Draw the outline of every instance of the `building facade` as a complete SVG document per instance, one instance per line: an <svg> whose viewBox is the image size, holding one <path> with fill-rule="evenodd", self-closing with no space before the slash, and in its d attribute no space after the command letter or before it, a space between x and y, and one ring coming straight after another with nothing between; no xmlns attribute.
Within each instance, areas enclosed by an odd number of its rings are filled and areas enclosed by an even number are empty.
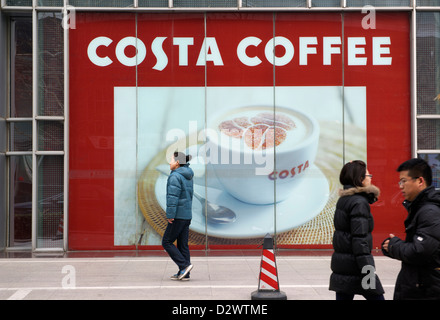
<svg viewBox="0 0 440 320"><path fill-rule="evenodd" d="M398 186L397 165L413 156L426 159L433 168L435 186L439 188L440 120L439 36L440 0L293 0L271 1L85 0L1 0L0 23L0 200L0 249L5 250L57 251L94 250L150 250L159 248L165 227L166 189L170 155L177 150L191 154L195 189L190 237L191 248L203 250L222 248L256 248L267 233L274 234L278 248L331 249L334 209L338 196L340 170L345 162L357 159L366 161L374 182L381 190L381 198L372 207L375 222L374 243L377 247L389 233L402 234L405 215Z"/></svg>

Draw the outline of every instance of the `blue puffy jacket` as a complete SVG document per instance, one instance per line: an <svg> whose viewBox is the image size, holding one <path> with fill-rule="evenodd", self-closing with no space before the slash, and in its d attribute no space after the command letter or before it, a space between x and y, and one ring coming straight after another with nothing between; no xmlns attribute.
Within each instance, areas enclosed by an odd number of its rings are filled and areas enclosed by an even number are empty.
<svg viewBox="0 0 440 320"><path fill-rule="evenodd" d="M192 218L193 180L194 173L190 167L189 169L189 164L185 164L174 170L172 170L167 182L166 215L167 219L178 219L191 220Z"/></svg>

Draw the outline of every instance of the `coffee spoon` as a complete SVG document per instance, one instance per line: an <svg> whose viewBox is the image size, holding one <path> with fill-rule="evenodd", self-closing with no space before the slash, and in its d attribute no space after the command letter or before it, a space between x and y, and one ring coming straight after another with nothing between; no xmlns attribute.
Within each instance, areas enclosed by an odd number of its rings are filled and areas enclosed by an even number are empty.
<svg viewBox="0 0 440 320"><path fill-rule="evenodd" d="M207 218L207 222L213 224L226 224L234 222L236 219L236 214L230 209L226 207L209 202L195 191L193 193L194 197L198 199L202 206L202 214ZM169 172L164 171L162 168L158 167L155 169L164 175L169 176Z"/></svg>

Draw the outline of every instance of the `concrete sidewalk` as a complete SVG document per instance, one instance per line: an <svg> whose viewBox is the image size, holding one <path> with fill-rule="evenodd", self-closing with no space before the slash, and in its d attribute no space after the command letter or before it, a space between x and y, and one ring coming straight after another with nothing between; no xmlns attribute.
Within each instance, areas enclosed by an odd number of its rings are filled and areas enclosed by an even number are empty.
<svg viewBox="0 0 440 320"><path fill-rule="evenodd" d="M0 258L0 299L23 300L55 300L59 299L74 300L140 299L155 300L250 300L252 292L258 289L261 256L197 256L192 258L193 268L190 281L172 281L169 277L177 272L177 266L167 256L147 257L114 257L107 258L67 258L63 257L25 258ZM330 272L330 256L276 256L281 291L285 292L288 300L334 300L335 296L334 292L328 290ZM389 301L393 296L395 280L400 269L400 262L378 255L375 259L377 272L386 291L385 298Z"/></svg>

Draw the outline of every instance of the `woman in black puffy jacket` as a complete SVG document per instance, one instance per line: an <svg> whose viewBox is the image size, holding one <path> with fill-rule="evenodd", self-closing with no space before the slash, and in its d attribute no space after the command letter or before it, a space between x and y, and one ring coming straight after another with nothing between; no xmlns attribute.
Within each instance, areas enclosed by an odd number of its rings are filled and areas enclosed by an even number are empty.
<svg viewBox="0 0 440 320"><path fill-rule="evenodd" d="M370 205L376 201L380 193L379 189L370 183L372 176L368 171L366 165L363 161L357 160L347 163L342 169L340 175L340 182L344 188L339 192L340 197L337 203L334 218L335 231L333 238L333 245L334 251L331 261L332 273L330 279L330 290L335 291L337 300L352 300L355 294L363 295L366 299L377 300L383 300L384 291L380 281L375 272L374 258L371 254L372 246L372 237L371 233L374 227L373 217L370 211Z"/></svg>

